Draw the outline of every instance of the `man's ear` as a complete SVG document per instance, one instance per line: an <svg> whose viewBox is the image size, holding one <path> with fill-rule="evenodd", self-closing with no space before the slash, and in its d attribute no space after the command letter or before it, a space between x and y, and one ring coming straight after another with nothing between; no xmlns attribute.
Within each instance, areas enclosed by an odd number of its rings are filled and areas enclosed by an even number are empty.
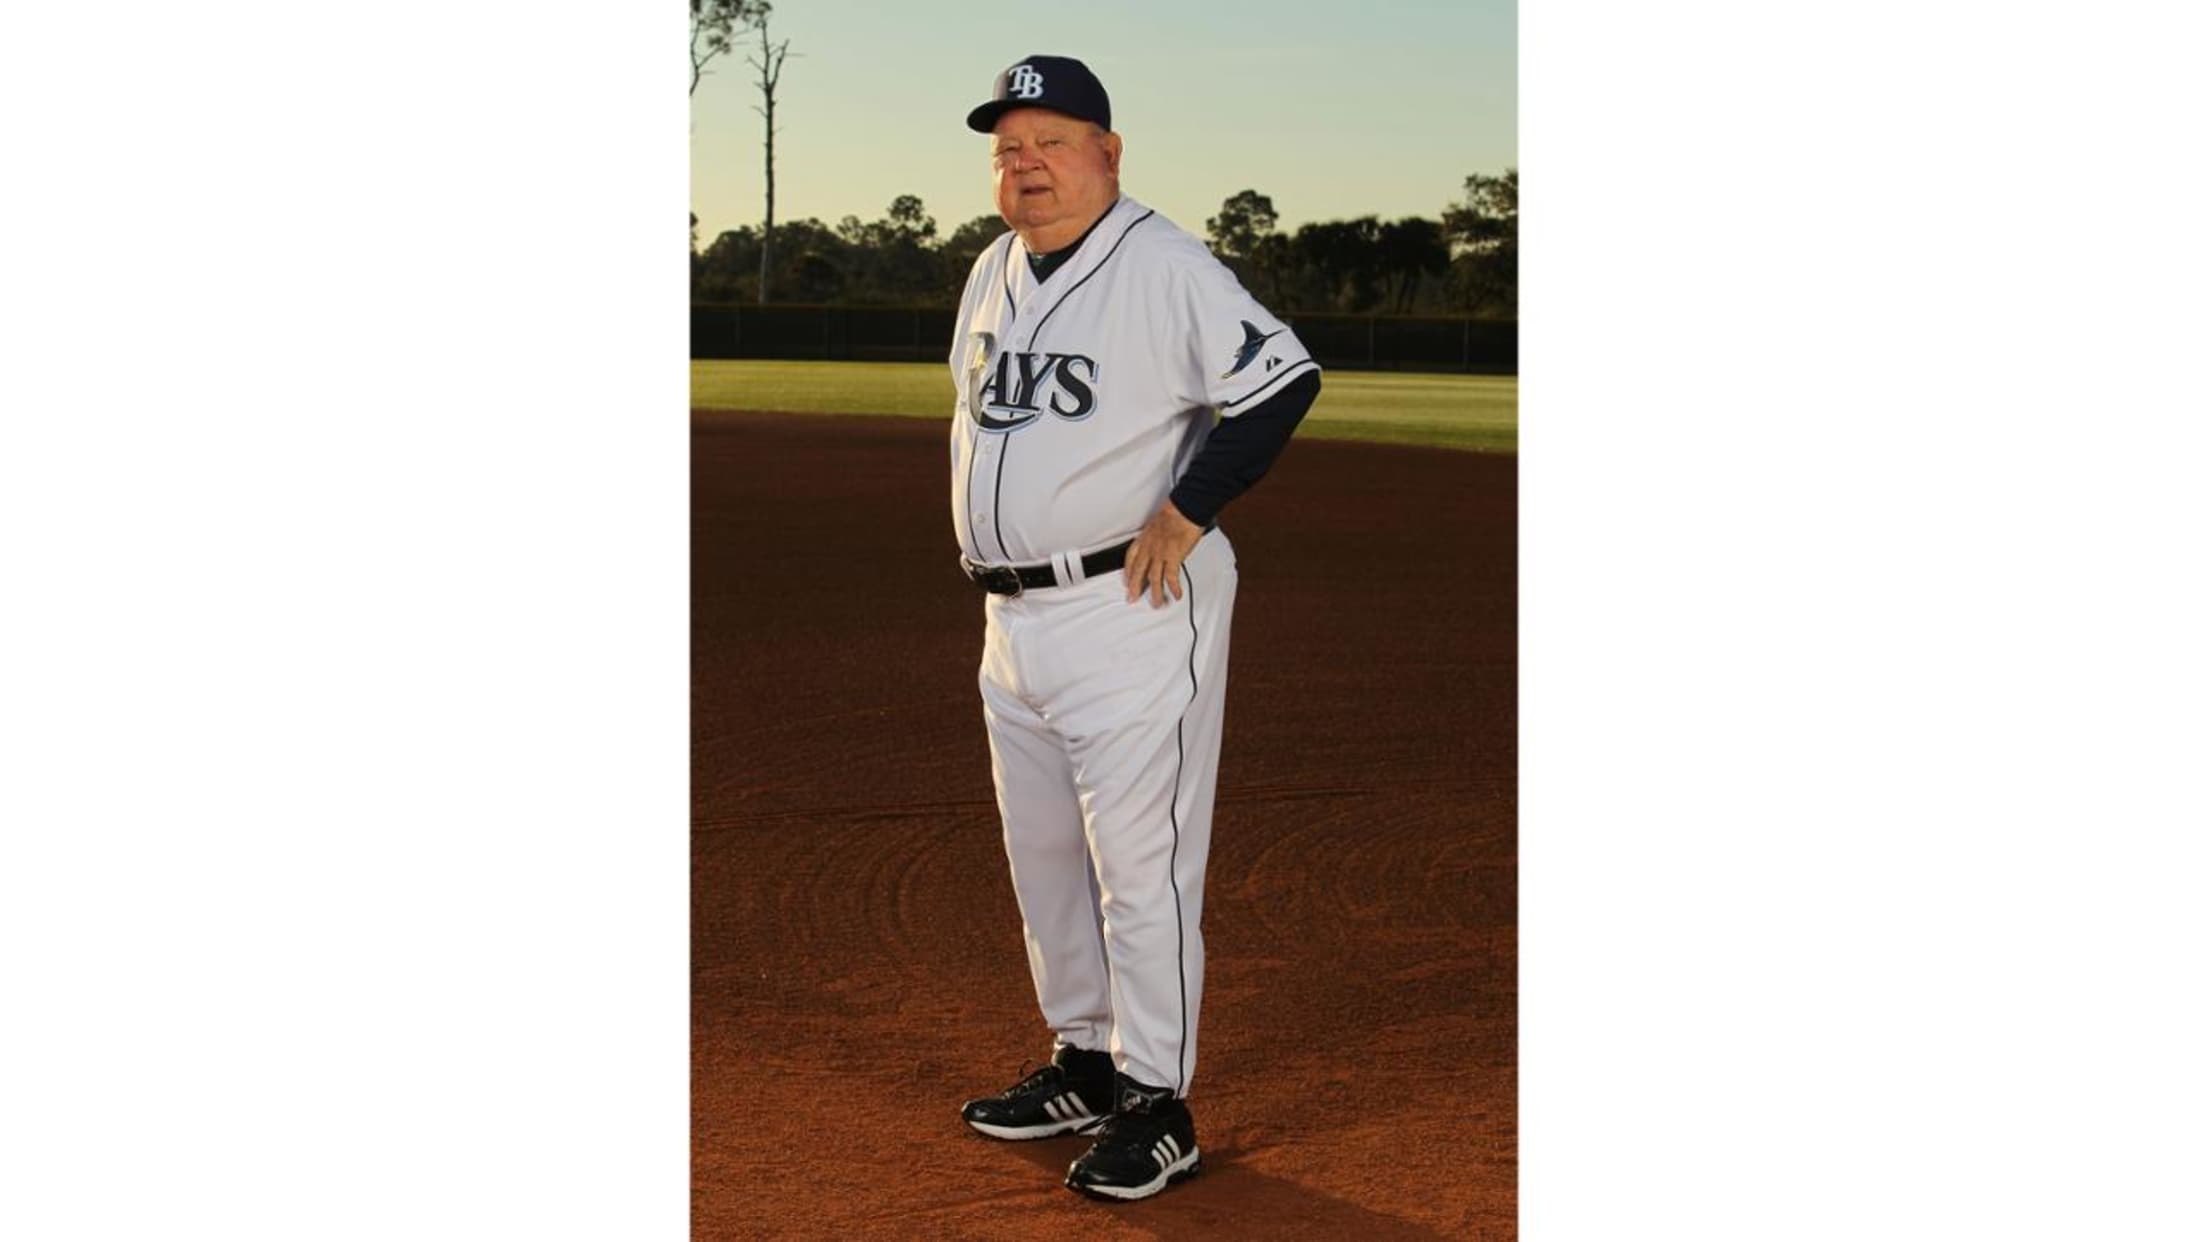
<svg viewBox="0 0 2208 1242"><path fill-rule="evenodd" d="M1118 175L1123 147L1121 136L1115 132L1106 132L1103 142L1107 157L1108 170L1114 175Z"/></svg>

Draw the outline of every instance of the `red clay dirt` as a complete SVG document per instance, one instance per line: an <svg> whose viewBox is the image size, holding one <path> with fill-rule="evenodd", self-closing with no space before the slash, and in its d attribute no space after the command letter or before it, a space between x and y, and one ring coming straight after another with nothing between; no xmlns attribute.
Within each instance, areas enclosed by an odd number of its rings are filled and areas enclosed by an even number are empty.
<svg viewBox="0 0 2208 1242"><path fill-rule="evenodd" d="M1516 459L1432 449L1301 440L1224 519L1241 571L1205 920L1208 983L1192 1102L1204 1173L1140 1204L1095 1204L1060 1185L1082 1138L1006 1144L972 1134L956 1116L963 1098L999 1089L1047 1054L1005 866L977 691L982 599L957 571L948 504L946 427L922 420L693 412L693 1231L696 1238L1478 1238L1515 1237L1515 955Z"/></svg>

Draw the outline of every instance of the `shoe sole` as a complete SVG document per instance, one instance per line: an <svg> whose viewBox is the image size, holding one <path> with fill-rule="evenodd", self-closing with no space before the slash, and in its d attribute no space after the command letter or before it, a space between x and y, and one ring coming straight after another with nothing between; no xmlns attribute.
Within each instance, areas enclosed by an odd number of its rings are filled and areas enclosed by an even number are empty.
<svg viewBox="0 0 2208 1242"><path fill-rule="evenodd" d="M1001 1126L970 1119L962 1118L968 1126L977 1132L995 1139L1013 1141L1033 1140L1071 1133L1083 1133L1100 1126L1106 1117L1091 1116L1065 1121L1049 1122L1034 1126L1020 1127Z"/></svg>
<svg viewBox="0 0 2208 1242"><path fill-rule="evenodd" d="M1090 1184L1078 1182L1070 1169L1065 1185L1070 1189L1087 1197L1108 1201L1130 1201L1144 1199L1159 1193L1171 1184L1194 1176L1201 1171L1200 1149L1192 1148L1185 1156L1167 1167L1155 1178L1149 1182L1134 1186L1118 1186L1098 1183Z"/></svg>

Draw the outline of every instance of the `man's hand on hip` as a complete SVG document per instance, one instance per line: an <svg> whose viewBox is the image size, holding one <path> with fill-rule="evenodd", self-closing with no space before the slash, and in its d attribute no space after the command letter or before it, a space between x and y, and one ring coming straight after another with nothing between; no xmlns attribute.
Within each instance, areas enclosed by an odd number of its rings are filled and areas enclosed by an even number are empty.
<svg viewBox="0 0 2208 1242"><path fill-rule="evenodd" d="M1182 598L1181 570L1184 559L1205 533L1204 529L1189 520L1168 500L1147 522L1132 542L1124 568L1128 603L1148 592L1153 607L1163 607L1168 589L1175 600Z"/></svg>

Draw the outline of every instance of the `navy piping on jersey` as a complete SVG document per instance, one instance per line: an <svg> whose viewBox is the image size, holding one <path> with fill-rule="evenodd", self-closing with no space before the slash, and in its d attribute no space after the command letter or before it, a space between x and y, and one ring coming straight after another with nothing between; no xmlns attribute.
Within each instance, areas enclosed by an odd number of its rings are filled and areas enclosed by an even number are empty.
<svg viewBox="0 0 2208 1242"><path fill-rule="evenodd" d="M1004 542L1001 491L1004 474L1004 463L1008 455L1012 437L1007 434L998 437L998 443L995 485L992 505L995 535L1001 555L1005 558L1005 563L1011 563L1011 557Z"/></svg>
<svg viewBox="0 0 2208 1242"><path fill-rule="evenodd" d="M1303 369L1317 366L1314 360L1306 358L1290 366L1258 389L1235 400L1224 403L1220 408L1225 409L1247 402L1260 396L1287 379L1300 373Z"/></svg>
<svg viewBox="0 0 2208 1242"><path fill-rule="evenodd" d="M1083 234L1072 243L1046 255L1037 255L1030 253L1026 256L1027 265L1036 283L1040 283L1071 260L1081 247L1112 213L1109 209L1098 217Z"/></svg>
<svg viewBox="0 0 2208 1242"><path fill-rule="evenodd" d="M1128 225L1097 265L1070 288L1055 302L1038 323L1028 342L1028 352L1033 353L1043 327L1051 315L1084 284L1107 264L1132 230L1157 213L1152 209ZM1001 496L1005 458L1008 454L1010 434L998 436L999 441L993 491L993 502L996 540L1006 564L1012 559L1004 540ZM1005 254L1002 261L1006 271L1005 291L1008 302L1012 299L1009 287L1010 239L1013 235L1008 234ZM971 520L972 504L971 484L969 479L969 514ZM975 436L977 447L980 433L977 417ZM980 551L976 535L976 552Z"/></svg>
<svg viewBox="0 0 2208 1242"><path fill-rule="evenodd" d="M1041 331L1055 311L1066 303L1078 289L1103 269L1134 229L1157 213L1152 209L1131 223L1114 243L1112 247L1096 265L1060 297L1037 324L1029 339L1029 352L1033 353L1039 340Z"/></svg>

